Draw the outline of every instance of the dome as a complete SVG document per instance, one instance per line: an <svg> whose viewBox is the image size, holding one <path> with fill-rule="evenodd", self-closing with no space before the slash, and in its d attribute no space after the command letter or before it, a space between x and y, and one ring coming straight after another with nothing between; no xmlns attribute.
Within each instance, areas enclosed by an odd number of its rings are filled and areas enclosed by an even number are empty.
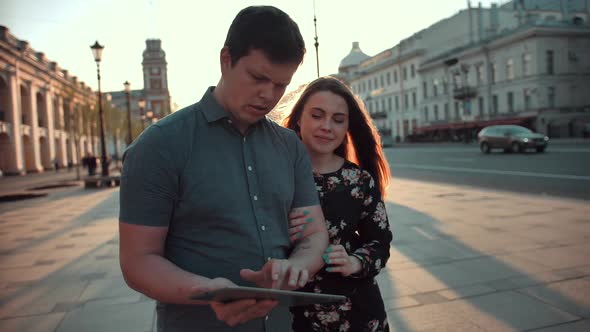
<svg viewBox="0 0 590 332"><path fill-rule="evenodd" d="M359 46L359 42L353 42L351 51L350 52L341 62L338 69L345 68L352 66L355 66L359 64L363 61L371 57L362 52Z"/></svg>

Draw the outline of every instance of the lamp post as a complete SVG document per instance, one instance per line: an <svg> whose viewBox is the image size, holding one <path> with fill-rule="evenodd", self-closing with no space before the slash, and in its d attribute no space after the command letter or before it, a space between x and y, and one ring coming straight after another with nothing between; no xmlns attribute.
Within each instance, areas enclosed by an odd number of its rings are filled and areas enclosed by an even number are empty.
<svg viewBox="0 0 590 332"><path fill-rule="evenodd" d="M138 101L138 105L140 109L141 120L142 126L142 130L145 129L145 119L146 117L144 113L145 104L145 100L143 98Z"/></svg>
<svg viewBox="0 0 590 332"><path fill-rule="evenodd" d="M99 112L100 131L101 149L101 162L102 176L109 176L109 171L108 167L106 147L105 140L105 130L104 115L102 98L101 87L100 65L101 57L104 46L100 45L97 40L90 48L91 48L97 67L98 90Z"/></svg>
<svg viewBox="0 0 590 332"><path fill-rule="evenodd" d="M127 117L128 134L127 137L127 146L131 145L132 140L132 136L131 115L131 109L130 94L131 90L130 88L130 84L127 80L124 83L124 90L126 94Z"/></svg>

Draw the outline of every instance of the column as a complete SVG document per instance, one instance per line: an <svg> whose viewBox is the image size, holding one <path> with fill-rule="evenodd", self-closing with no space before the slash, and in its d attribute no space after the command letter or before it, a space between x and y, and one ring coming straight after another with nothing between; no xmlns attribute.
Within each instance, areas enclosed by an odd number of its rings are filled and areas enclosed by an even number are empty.
<svg viewBox="0 0 590 332"><path fill-rule="evenodd" d="M31 81L29 91L29 95L31 111L31 135L34 169L26 171L33 172L43 172L43 168L41 164L40 150L39 137L38 114L37 104L36 97L37 87Z"/></svg>
<svg viewBox="0 0 590 332"><path fill-rule="evenodd" d="M11 137L11 147L12 155L9 159L9 166L7 170L7 174L15 174L24 175L26 172L24 164L24 155L21 128L20 104L21 100L20 96L19 79L17 74L18 70L10 71L8 76L10 93L10 110L9 108L12 130Z"/></svg>
<svg viewBox="0 0 590 332"><path fill-rule="evenodd" d="M54 93L50 90L52 90L50 86L46 89L45 94L46 115L47 123L47 138L49 142L49 149L50 159L53 164L57 159L56 152L55 139L54 116L54 110L53 97Z"/></svg>

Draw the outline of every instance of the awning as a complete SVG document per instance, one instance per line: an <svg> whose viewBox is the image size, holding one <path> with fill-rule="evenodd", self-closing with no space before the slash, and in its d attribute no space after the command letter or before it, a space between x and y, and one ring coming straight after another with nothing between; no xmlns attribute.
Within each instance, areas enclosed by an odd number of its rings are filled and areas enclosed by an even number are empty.
<svg viewBox="0 0 590 332"><path fill-rule="evenodd" d="M455 122L451 123L437 124L415 128L418 133L422 133L434 131L457 129L484 128L483 127L495 125L521 125L530 120L535 118L537 116L528 116L526 117L502 118L495 119L474 121L464 122Z"/></svg>

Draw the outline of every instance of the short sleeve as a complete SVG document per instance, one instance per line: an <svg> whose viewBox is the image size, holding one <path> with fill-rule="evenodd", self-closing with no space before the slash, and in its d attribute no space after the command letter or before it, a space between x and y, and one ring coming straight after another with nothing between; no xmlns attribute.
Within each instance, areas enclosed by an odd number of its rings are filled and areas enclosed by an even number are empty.
<svg viewBox="0 0 590 332"><path fill-rule="evenodd" d="M123 167L120 190L120 207L119 220L126 223L149 226L168 227L178 197L179 181L179 174L178 161L174 159L175 149L169 137L165 137L163 129L153 124L141 134L136 140L125 152L123 158Z"/></svg>
<svg viewBox="0 0 590 332"><path fill-rule="evenodd" d="M295 190L292 208L319 205L319 199L318 194L313 177L311 162L306 150L303 144L296 134L292 132L292 138L294 142L292 145L294 147L295 157L294 169L295 179Z"/></svg>

